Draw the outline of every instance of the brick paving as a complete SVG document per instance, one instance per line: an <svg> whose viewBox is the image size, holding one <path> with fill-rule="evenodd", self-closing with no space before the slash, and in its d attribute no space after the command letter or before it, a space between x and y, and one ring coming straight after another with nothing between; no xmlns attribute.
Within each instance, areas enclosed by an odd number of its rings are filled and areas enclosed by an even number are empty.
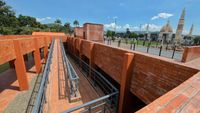
<svg viewBox="0 0 200 113"><path fill-rule="evenodd" d="M74 107L90 101L96 98L98 98L98 96L94 89L90 86L89 82L84 78L82 74L78 72L79 78L80 78L79 83L79 89L81 96L81 100L77 102L71 103L70 104L67 97L65 97L69 94L66 94L65 89L65 79L63 69L63 65L61 57L60 44L58 39L56 39L55 42L53 53L52 63L51 65L50 80L49 78L50 82L48 85L47 92L47 103L45 106L45 108L46 112L51 113L61 112Z"/></svg>
<svg viewBox="0 0 200 113"><path fill-rule="evenodd" d="M6 109L8 105L20 94L24 93L26 91L20 91L19 89L19 85L17 80L16 73L14 69L9 69L0 74L0 82L1 80L0 85L0 113L4 111L5 107ZM37 74L33 72L37 71L35 70L35 66L30 67L32 66L30 65L33 63L29 62L25 64L29 64L26 66L29 67L28 71L26 72L29 83L30 83L30 82Z"/></svg>

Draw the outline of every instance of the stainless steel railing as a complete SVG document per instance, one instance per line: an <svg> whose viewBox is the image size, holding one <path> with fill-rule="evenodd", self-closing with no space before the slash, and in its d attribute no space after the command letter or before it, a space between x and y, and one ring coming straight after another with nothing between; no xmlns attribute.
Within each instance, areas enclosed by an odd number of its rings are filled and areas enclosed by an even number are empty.
<svg viewBox="0 0 200 113"><path fill-rule="evenodd" d="M61 50L62 52L62 57L64 65L64 71L66 79L66 84L70 83L68 84L70 85L65 87L69 87L69 89L68 94L69 94L68 98L71 103L71 98L76 97L78 96L79 82L79 78L73 67L70 62L66 55L66 54L63 43L62 44L62 39L60 39Z"/></svg>
<svg viewBox="0 0 200 113"><path fill-rule="evenodd" d="M52 57L54 42L55 44L55 40L54 38L50 47L50 49L47 60L44 70L42 77L41 84L39 88L38 94L34 105L32 113L41 113L43 112L43 108L44 104L46 101L46 92L48 81L50 69L50 65L52 61Z"/></svg>
<svg viewBox="0 0 200 113"><path fill-rule="evenodd" d="M69 58L74 61L79 68L79 69L85 77L89 82L90 84L95 90L100 97L96 99L79 106L63 111L62 113L80 112L83 113L87 112L88 113L102 113L100 112L107 113L116 113L118 108L118 96L119 92L118 89L99 72L95 69L91 67L84 61L80 58L81 57L76 56L68 51L66 52ZM90 69L91 71L91 76L88 76L89 72Z"/></svg>

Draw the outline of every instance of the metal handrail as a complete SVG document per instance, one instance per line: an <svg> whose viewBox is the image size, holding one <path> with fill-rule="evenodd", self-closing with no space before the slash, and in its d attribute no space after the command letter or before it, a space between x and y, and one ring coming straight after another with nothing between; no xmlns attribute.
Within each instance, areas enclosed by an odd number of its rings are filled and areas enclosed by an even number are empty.
<svg viewBox="0 0 200 113"><path fill-rule="evenodd" d="M67 54L76 61L77 61L77 66L81 66L79 67L83 69L81 70L80 70L92 86L97 92L98 93L98 86L95 85L99 85L107 92L103 94L105 95L98 94L100 96L101 95L101 97L97 99L93 100L82 105L78 106L74 108L72 108L62 112L62 113L66 113L73 112L80 109L84 108L86 109L80 112L90 112L94 110L98 110L99 106L106 105L100 110L106 111L104 110L114 111L112 112L117 112L118 100L118 96L119 92L117 88L112 84L99 72L93 68L91 67L79 57L74 55L75 54L70 53L70 51L68 51ZM90 77L86 75L89 73L89 72L90 69L91 71L91 75ZM86 71L88 71L88 72L86 72L87 74L85 74L85 70ZM91 77L93 77L93 80L91 80Z"/></svg>
<svg viewBox="0 0 200 113"><path fill-rule="evenodd" d="M62 44L62 39L60 39L60 43L62 51L62 57L64 65L64 69L65 77L66 78L69 78L69 89L70 89L68 93L70 93L68 97L69 99L70 102L71 100L71 98L72 96L76 97L78 96L79 82L79 78L73 67L70 62L66 55L66 54L63 43ZM68 81L67 79L66 79L66 85Z"/></svg>
<svg viewBox="0 0 200 113"><path fill-rule="evenodd" d="M44 70L42 77L41 85L40 85L38 93L33 109L32 113L38 113L43 111L43 105L45 101L46 103L46 93L45 95L47 86L49 71L50 73L50 66L52 58L53 48L55 41L55 39L53 39L53 41L50 47L50 49L46 64Z"/></svg>
<svg viewBox="0 0 200 113"><path fill-rule="evenodd" d="M62 54L64 58L64 62L67 66L68 72L69 70L69 79L71 80L75 80L79 79L79 78L73 67L70 62L66 55L66 54L62 41L62 39L60 40L61 42Z"/></svg>
<svg viewBox="0 0 200 113"><path fill-rule="evenodd" d="M96 103L107 99L118 94L118 90L117 92L115 92L111 94L106 95L104 96L91 101L81 105L67 110L60 113L70 113L74 111L78 110L82 108L84 108L88 106L90 106ZM93 108L95 108L94 106Z"/></svg>

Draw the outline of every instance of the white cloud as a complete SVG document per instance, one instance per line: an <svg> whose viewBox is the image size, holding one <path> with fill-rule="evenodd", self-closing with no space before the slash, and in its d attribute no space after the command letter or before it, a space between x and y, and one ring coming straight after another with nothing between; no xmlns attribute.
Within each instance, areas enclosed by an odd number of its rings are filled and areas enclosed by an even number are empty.
<svg viewBox="0 0 200 113"><path fill-rule="evenodd" d="M131 29L132 28L131 25L127 24L126 23L123 27L123 29L127 29L127 28Z"/></svg>
<svg viewBox="0 0 200 113"><path fill-rule="evenodd" d="M51 20L53 18L49 17L46 17L42 18L36 18L37 21L40 22L48 20Z"/></svg>
<svg viewBox="0 0 200 113"><path fill-rule="evenodd" d="M162 26L157 25L153 24L149 24L149 31L160 31L160 30ZM148 24L143 24L145 25L142 25L141 29L144 31L146 31Z"/></svg>
<svg viewBox="0 0 200 113"><path fill-rule="evenodd" d="M153 20L161 18L165 19L173 16L173 14L169 13L161 13L157 14L157 15L152 17L151 20Z"/></svg>
<svg viewBox="0 0 200 113"><path fill-rule="evenodd" d="M117 28L115 29L121 29L123 27L119 25L117 25L114 23L109 23L111 24L106 24L104 25L105 29L115 30L113 29Z"/></svg>
<svg viewBox="0 0 200 113"><path fill-rule="evenodd" d="M140 29L140 27L138 26L133 26L129 24L121 25L115 25L115 23L112 23L108 24L104 24L105 31L106 30L114 30L116 26L116 30L119 31L126 31L127 27L128 28L132 31L139 31ZM149 30L150 31L160 31L160 30L162 26L157 25L153 24L149 24ZM143 31L147 31L146 30L148 24L144 24L141 26L141 30Z"/></svg>
<svg viewBox="0 0 200 113"><path fill-rule="evenodd" d="M133 26L132 29L135 31L139 31L140 29L141 28L137 26Z"/></svg>

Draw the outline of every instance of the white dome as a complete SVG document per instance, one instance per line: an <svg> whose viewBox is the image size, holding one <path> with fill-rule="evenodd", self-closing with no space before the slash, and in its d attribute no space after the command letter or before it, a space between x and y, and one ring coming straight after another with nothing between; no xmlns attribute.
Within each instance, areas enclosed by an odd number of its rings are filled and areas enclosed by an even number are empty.
<svg viewBox="0 0 200 113"><path fill-rule="evenodd" d="M165 25L161 28L160 32L169 33L173 32L173 30L169 22L169 20L166 25Z"/></svg>

